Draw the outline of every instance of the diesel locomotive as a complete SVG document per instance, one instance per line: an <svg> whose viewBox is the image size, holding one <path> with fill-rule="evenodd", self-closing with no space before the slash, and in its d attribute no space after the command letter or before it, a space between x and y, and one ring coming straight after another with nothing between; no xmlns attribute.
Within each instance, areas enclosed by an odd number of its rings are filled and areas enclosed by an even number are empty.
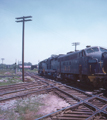
<svg viewBox="0 0 107 120"><path fill-rule="evenodd" d="M38 71L39 75L50 76L55 78L64 79L68 79L70 80L82 82L86 84L89 84L95 87L100 87L107 88L107 49L98 46L90 47L89 46L85 48L85 49L73 52L70 52L66 54L58 55L54 55L50 57L49 58L42 61L38 64Z"/></svg>

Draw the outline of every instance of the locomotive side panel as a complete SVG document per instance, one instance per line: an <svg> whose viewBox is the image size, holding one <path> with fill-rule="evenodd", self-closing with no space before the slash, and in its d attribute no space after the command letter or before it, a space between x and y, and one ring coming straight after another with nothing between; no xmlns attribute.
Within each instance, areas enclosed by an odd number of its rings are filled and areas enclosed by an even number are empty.
<svg viewBox="0 0 107 120"><path fill-rule="evenodd" d="M73 77L76 80L80 80L82 83L82 81L87 83L91 82L94 87L99 86L106 84L107 84L107 53L107 49L102 48L97 46L93 47L90 47L83 50L78 51L64 55L59 56L55 56L51 57L46 60L43 61L39 63L39 73L51 75L50 76L56 77L61 76L60 78L70 78L71 81Z"/></svg>
<svg viewBox="0 0 107 120"><path fill-rule="evenodd" d="M44 75L45 71L47 68L46 60L42 61L38 64L38 74L43 75Z"/></svg>

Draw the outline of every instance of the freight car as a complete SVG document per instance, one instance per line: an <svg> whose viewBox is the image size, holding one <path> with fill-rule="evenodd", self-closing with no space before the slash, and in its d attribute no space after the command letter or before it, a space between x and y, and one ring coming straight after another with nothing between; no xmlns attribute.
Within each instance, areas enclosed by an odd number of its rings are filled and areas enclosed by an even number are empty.
<svg viewBox="0 0 107 120"><path fill-rule="evenodd" d="M94 46L96 47L88 47L82 50L73 52L70 52L64 55L60 55L52 56L51 57L40 62L38 66L38 73L41 75L47 75L56 78L64 79L68 79L77 81L84 82L84 83L93 85L95 87L102 87L106 88L107 86L107 49L106 49L102 47Z"/></svg>

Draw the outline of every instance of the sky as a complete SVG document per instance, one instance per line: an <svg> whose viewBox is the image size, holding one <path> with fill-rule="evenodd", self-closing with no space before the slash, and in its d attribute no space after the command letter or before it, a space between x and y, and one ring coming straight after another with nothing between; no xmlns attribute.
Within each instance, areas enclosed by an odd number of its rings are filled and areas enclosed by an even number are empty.
<svg viewBox="0 0 107 120"><path fill-rule="evenodd" d="M75 47L71 45L73 44L71 43L78 42L81 44L77 46L77 50L79 50L84 49L87 45L96 46L100 46L106 48L107 48L107 0L0 0L0 55L0 59L4 58L3 63L6 64L12 64L16 62L18 65L18 61L22 61L22 23L17 23L15 18L19 17L28 16L32 16L32 21L25 22L25 34L24 57L24 61L26 62L30 62L33 64L38 64L38 62L48 58L52 55L66 54L67 52L76 50L75 49ZM2 63L2 59L1 61L0 63Z"/></svg>

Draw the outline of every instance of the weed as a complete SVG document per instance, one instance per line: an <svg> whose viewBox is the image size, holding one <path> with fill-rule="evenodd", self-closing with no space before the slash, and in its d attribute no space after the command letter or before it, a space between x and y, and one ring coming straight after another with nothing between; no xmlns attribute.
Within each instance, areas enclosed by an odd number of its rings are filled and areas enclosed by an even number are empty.
<svg viewBox="0 0 107 120"><path fill-rule="evenodd" d="M28 99L25 101L19 101L21 100L17 101L17 102L15 110L15 113L16 111L19 115L18 119L21 120L32 120L36 118L41 116L40 115L38 116L36 114L39 109L39 105L40 106L45 104L42 104L36 101L34 101L29 98L30 99Z"/></svg>
<svg viewBox="0 0 107 120"><path fill-rule="evenodd" d="M29 69L24 71L34 72L32 73L38 73L38 69L36 68L32 70Z"/></svg>
<svg viewBox="0 0 107 120"><path fill-rule="evenodd" d="M6 78L2 78L0 81L0 86L7 85L9 85L17 83L22 82L19 78L20 77L10 77Z"/></svg>
<svg viewBox="0 0 107 120"><path fill-rule="evenodd" d="M11 109L9 108L8 108L4 110L3 111L1 106L0 111L0 119L11 120L33 120L37 118L43 116L41 115L37 115L37 113L39 109L40 106L45 105L39 102L40 100L40 98L36 96L34 97L26 98L22 100L23 99L19 99L16 101Z"/></svg>

